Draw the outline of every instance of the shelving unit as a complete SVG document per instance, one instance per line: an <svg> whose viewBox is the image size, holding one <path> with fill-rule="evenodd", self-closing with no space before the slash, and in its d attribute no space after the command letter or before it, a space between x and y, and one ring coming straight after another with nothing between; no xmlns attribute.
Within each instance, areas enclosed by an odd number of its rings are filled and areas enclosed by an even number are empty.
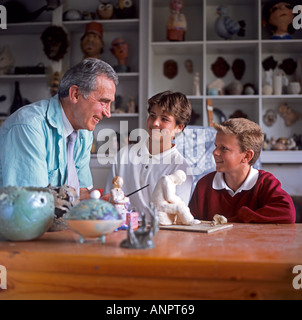
<svg viewBox="0 0 302 320"><path fill-rule="evenodd" d="M288 128L279 114L276 123L271 127L267 127L263 121L263 116L268 109L274 109L278 114L278 108L280 104L285 102L296 111L302 113L302 94L295 95L283 94L279 96L273 95L262 95L264 72L261 61L272 55L279 65L284 59L290 57L297 61L302 51L302 31L298 30L293 35L293 40L270 40L269 35L262 26L262 6L265 1L259 1L250 0L246 1L234 0L210 1L185 0L182 12L187 18L187 31L185 41L173 42L166 41L166 22L170 13L169 6L169 1L149 0L150 21L149 64L148 95L150 96L160 91L164 88L185 93L191 102L194 112L199 115L194 125L208 126L208 121L206 109L207 99L211 99L214 107L222 111L227 118L238 109L242 111L252 120L259 123L268 138L291 137L294 133L302 134L301 119ZM218 57L223 57L230 66L230 70L222 79L226 86L236 80L231 68L234 60L239 58L245 60L246 70L241 80L242 84L252 83L257 91L254 95L208 95L208 85L217 78L212 71L211 67ZM229 40L225 40L219 37L215 31L216 9L222 5L228 7L228 15L235 20L244 20L246 24L246 33L244 37L234 36ZM262 151L262 163L297 164L302 164L302 151ZM192 96L194 74L189 74L185 68L184 63L187 59L192 59L194 67L194 73L199 71L201 96ZM178 65L178 75L173 79L169 79L163 75L163 64L168 58L176 61ZM289 81L294 81L294 76L288 76Z"/></svg>
<svg viewBox="0 0 302 320"><path fill-rule="evenodd" d="M286 58L298 59L302 51L302 30L296 31L292 40L270 40L269 35L261 24L262 4L267 0L185 0L183 12L187 18L188 30L184 42L171 42L166 40L166 22L169 15L169 0L136 0L137 12L135 19L94 20L103 25L104 52L99 57L113 66L116 62L110 51L111 41L117 37L124 37L129 45L130 55L128 61L132 72L119 74L120 83L117 89L117 94L122 96L125 104L130 96L134 97L138 107L138 113L112 114L111 119L103 119L95 131L95 137L102 128L108 128L118 132L122 121L127 123L129 131L136 128L145 128L147 115L147 99L157 92L170 89L174 91L179 90L187 95L198 117L195 122L196 125L208 126L206 107L208 99L212 99L214 107L220 109L227 118L236 110L240 109L252 120L258 122L268 137L289 137L295 133L302 134L302 119L289 127L285 126L283 119L278 115L277 122L270 128L263 123L263 116L268 109L277 110L280 104L285 102L296 111L302 113L302 94L290 95L286 94L266 96L262 94L264 78L263 60L271 55L280 63ZM84 33L86 24L91 21L64 21L61 14L67 10L74 9L82 11L96 12L97 0L63 0L63 6L54 12L44 12L36 22L10 24L6 30L0 29L1 47L8 44L16 66L35 65L41 62L47 67L53 63L44 54L40 36L44 29L52 24L63 26L68 34L70 45L64 59L55 66L63 72L69 67L83 59L80 47L80 38ZM241 80L242 84L251 83L256 87L256 95L228 95L216 96L208 95L208 85L216 78L210 67L221 55L231 67L234 60L238 58L245 59L246 70ZM14 82L19 81L22 96L33 102L50 96L47 75L0 75L0 95L7 95L7 100L0 103L0 113L8 112L14 93ZM302 174L302 151L263 151L261 160L265 168L275 173L281 168L290 173L288 180L292 177L297 181L297 176ZM244 20L246 24L246 37L233 36L231 40L222 40L215 32L214 24L217 17L216 8L223 4L229 8L229 16L236 20ZM185 62L188 58L193 61L194 71L200 74L200 96L193 95L193 75L186 71ZM172 81L163 75L163 63L170 58L178 63L178 74ZM99 165L96 155L92 155L91 165L96 181L101 181L105 176L99 178L97 172L104 170L107 172L109 166ZM231 69L222 79L227 86L235 79ZM39 7L41 2L34 0L30 4ZM295 193L301 193L302 186L297 186ZM102 183L98 182L95 186L102 187ZM292 82L293 76L288 77Z"/></svg>

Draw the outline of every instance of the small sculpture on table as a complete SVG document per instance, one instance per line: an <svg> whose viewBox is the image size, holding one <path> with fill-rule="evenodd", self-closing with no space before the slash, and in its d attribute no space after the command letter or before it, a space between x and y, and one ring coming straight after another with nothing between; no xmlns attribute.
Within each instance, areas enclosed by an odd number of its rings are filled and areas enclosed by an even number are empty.
<svg viewBox="0 0 302 320"><path fill-rule="evenodd" d="M115 71L120 73L125 72L130 72L130 68L127 64L128 57L129 51L129 47L125 39L121 38L117 38L112 41L111 46L111 50L112 54L117 58L118 64L114 66L113 67Z"/></svg>
<svg viewBox="0 0 302 320"><path fill-rule="evenodd" d="M103 42L102 37L103 33L103 29L101 24L97 22L91 22L86 25L85 34L82 36L81 41L81 48L84 55L83 59L90 58L95 58L99 59L99 55L103 52Z"/></svg>
<svg viewBox="0 0 302 320"><path fill-rule="evenodd" d="M270 39L292 39L291 34L293 34L295 30L292 24L294 17L293 9L294 5L293 5L291 0L285 2L276 0L267 1L263 7L262 13L263 25L268 30L271 35Z"/></svg>
<svg viewBox="0 0 302 320"><path fill-rule="evenodd" d="M126 206L129 202L129 198L125 196L125 195L122 189L123 183L123 178L120 176L115 176L112 181L113 186L113 190L112 188L110 194L111 195L110 200L111 203L115 208L123 217L124 223L126 220L127 208Z"/></svg>
<svg viewBox="0 0 302 320"><path fill-rule="evenodd" d="M167 26L167 39L171 41L183 41L185 40L185 36L187 29L187 24L185 15L181 13L181 9L182 10L184 5L183 0L170 0L170 16L168 17Z"/></svg>
<svg viewBox="0 0 302 320"><path fill-rule="evenodd" d="M154 248L155 246L153 239L155 235L159 230L158 215L156 209L152 203L150 203L150 208L148 208L150 213L151 221L151 225L148 227L146 224L146 217L144 213L142 213L142 222L139 228L135 231L133 231L132 224L131 220L129 223L129 227L127 233L127 239L123 240L120 245L121 247L126 248L143 249Z"/></svg>
<svg viewBox="0 0 302 320"><path fill-rule="evenodd" d="M187 225L191 225L200 223L200 220L194 219L191 213L189 207L185 203L180 197L176 195L176 186L182 184L186 180L186 176L185 172L181 170L177 170L172 174L163 176L157 183L154 189L151 200L158 212L159 221L160 225L169 225L176 224Z"/></svg>

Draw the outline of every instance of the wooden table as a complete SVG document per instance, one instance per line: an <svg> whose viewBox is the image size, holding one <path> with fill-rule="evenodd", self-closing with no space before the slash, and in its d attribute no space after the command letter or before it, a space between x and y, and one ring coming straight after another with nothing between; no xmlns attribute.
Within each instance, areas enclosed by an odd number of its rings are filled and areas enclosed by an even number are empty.
<svg viewBox="0 0 302 320"><path fill-rule="evenodd" d="M155 237L156 248L143 250L119 248L120 243L126 236L126 231L118 231L107 236L106 243L102 244L93 239L81 244L78 235L69 230L45 233L40 239L26 242L0 242L0 264L7 268L7 290L0 290L0 300L5 299L109 299L113 300L142 299L294 299L302 299L302 289L293 289L293 279L300 275L292 273L295 265L302 265L302 224L286 225L234 224L234 228L210 234L176 231L160 230Z"/></svg>

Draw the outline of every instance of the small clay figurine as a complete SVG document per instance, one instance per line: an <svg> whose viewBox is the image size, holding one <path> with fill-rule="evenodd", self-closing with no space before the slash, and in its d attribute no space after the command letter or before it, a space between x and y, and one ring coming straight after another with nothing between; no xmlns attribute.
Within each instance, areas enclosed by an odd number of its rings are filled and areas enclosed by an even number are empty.
<svg viewBox="0 0 302 320"><path fill-rule="evenodd" d="M11 68L13 67L14 61L7 46L4 46L1 52L0 53L0 75L6 74L10 73Z"/></svg>
<svg viewBox="0 0 302 320"><path fill-rule="evenodd" d="M114 7L111 1L100 1L100 3L97 8L97 12L100 18L100 19L107 20L111 19L114 13Z"/></svg>
<svg viewBox="0 0 302 320"><path fill-rule="evenodd" d="M200 79L199 72L196 72L194 76L193 85L193 95L198 96L202 95L201 94L200 89Z"/></svg>
<svg viewBox="0 0 302 320"><path fill-rule="evenodd" d="M148 208L150 215L151 219L151 223L150 227L146 227L146 217L144 213L141 214L142 218L142 222L140 227L135 231L133 231L131 219L129 222L129 227L127 233L127 238L121 242L120 246L124 248L143 249L147 249L154 248L155 246L153 239L156 233L158 232L159 228L158 216L157 211L153 204L154 203L150 203L150 208Z"/></svg>
<svg viewBox="0 0 302 320"><path fill-rule="evenodd" d="M187 59L185 62L185 67L188 73L192 74L194 69L193 65L193 61L191 59Z"/></svg>
<svg viewBox="0 0 302 320"><path fill-rule="evenodd" d="M129 52L129 48L127 42L122 38L117 38L112 41L111 46L111 51L118 61L118 65L116 65L113 67L116 72L129 72L131 67L127 66L127 61Z"/></svg>
<svg viewBox="0 0 302 320"><path fill-rule="evenodd" d="M222 215L216 214L215 214L211 223L211 226L215 226L221 224L226 224L227 222L227 218Z"/></svg>
<svg viewBox="0 0 302 320"><path fill-rule="evenodd" d="M169 225L176 224L187 225L191 225L200 223L200 221L195 219L192 215L188 207L180 197L176 195L176 186L182 184L186 180L186 176L185 172L181 170L177 170L172 174L163 176L157 183L155 187L152 195L151 200L158 212L159 223L162 225Z"/></svg>
<svg viewBox="0 0 302 320"><path fill-rule="evenodd" d="M226 40L231 39L233 35L237 35L243 37L245 34L245 22L242 20L238 21L238 22L234 20L228 16L228 8L225 6L221 6L217 8L217 14L220 16L216 19L215 24L215 30L218 36Z"/></svg>
<svg viewBox="0 0 302 320"><path fill-rule="evenodd" d="M186 17L181 13L181 9L182 11L184 5L183 0L170 0L170 16L168 17L167 26L167 39L171 41L184 41L185 39L185 35L187 30L187 26Z"/></svg>
<svg viewBox="0 0 302 320"><path fill-rule="evenodd" d="M294 17L293 8L294 7L291 0L287 1L269 0L271 1L266 2L262 9L263 26L267 28L271 35L271 39L291 39L291 35L295 30L292 25Z"/></svg>
<svg viewBox="0 0 302 320"><path fill-rule="evenodd" d="M82 36L81 41L81 48L84 55L83 59L88 58L96 58L98 59L100 54L103 52L103 42L102 37L103 33L103 29L101 24L97 22L91 22L86 25L85 34Z"/></svg>
<svg viewBox="0 0 302 320"><path fill-rule="evenodd" d="M279 111L280 115L284 118L286 126L290 126L292 125L301 118L302 118L302 114L296 111L291 108L285 103L279 106Z"/></svg>
<svg viewBox="0 0 302 320"><path fill-rule="evenodd" d="M117 18L120 19L131 19L135 17L136 9L135 0L118 0L118 2L115 8L115 13Z"/></svg>
<svg viewBox="0 0 302 320"><path fill-rule="evenodd" d="M113 189L111 189L111 193L110 201L114 206L119 213L123 216L124 222L126 221L126 215L127 211L126 204L129 203L129 198L125 196L123 190L122 191L123 182L123 178L119 176L115 176L112 181L113 187Z"/></svg>

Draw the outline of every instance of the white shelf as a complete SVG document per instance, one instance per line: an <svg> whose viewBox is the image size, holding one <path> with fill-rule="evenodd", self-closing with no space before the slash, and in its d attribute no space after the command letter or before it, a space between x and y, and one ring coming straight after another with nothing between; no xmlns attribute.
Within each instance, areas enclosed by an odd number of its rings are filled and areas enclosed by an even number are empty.
<svg viewBox="0 0 302 320"><path fill-rule="evenodd" d="M86 24L93 21L102 24L104 33L105 32L112 31L116 31L123 30L123 32L128 31L135 31L138 29L139 25L139 19L113 19L109 20L89 20L67 21L63 21L63 26L69 31L75 33L82 33L85 28Z"/></svg>
<svg viewBox="0 0 302 320"><path fill-rule="evenodd" d="M281 164L279 163L288 164L302 164L302 151L262 151L261 156L261 162L265 164Z"/></svg>
<svg viewBox="0 0 302 320"><path fill-rule="evenodd" d="M39 80L43 79L45 80L47 76L44 74L11 74L7 75L0 75L0 81L13 81L30 80Z"/></svg>
<svg viewBox="0 0 302 320"><path fill-rule="evenodd" d="M239 109L247 115L249 119L259 123L268 137L280 138L302 133L302 119L298 120L295 124L289 127L285 125L284 121L278 113L280 103L286 103L302 114L302 94L294 95L290 94L274 95L262 95L262 89L265 73L261 62L271 54L279 64L286 58L298 59L302 54L302 32L296 32L292 40L274 40L266 39L267 36L262 28L262 5L266 0L250 0L246 1L236 0L229 0L215 1L205 0L201 1L189 0L185 2L182 12L186 17L188 26L185 41L171 42L166 40L166 22L170 12L168 1L164 3L158 0L150 0L150 6L149 14L151 33L149 44L149 96L151 96L162 88L185 93L190 100L194 110L199 116L194 125L207 126L206 100L211 98L214 107L219 109L228 117L235 111ZM209 84L218 78L212 70L212 65L219 57L223 57L229 65L230 69L222 79L227 86L236 80L232 68L233 60L238 59L243 59L246 67L244 74L240 80L243 86L248 83L253 84L256 90L256 95L225 95L213 96L207 95L207 89ZM246 33L244 37L234 36L229 40L223 40L215 33L216 8L221 5L226 5L229 10L229 16L235 20L244 20L246 24ZM264 151L262 160L266 163L302 163L301 151L279 153L275 151L269 152ZM200 87L201 95L197 96L192 95L194 74L189 75L184 66L184 61L189 58L194 62L194 72L200 72ZM169 59L174 59L178 65L178 73L176 77L168 80L163 74L163 63ZM274 109L278 115L278 120L272 127L268 127L263 124L263 116L269 108ZM289 81L295 81L295 75L288 75Z"/></svg>
<svg viewBox="0 0 302 320"><path fill-rule="evenodd" d="M51 25L51 21L43 21L39 22L33 22L15 23L11 23L7 24L7 29L0 29L0 36L3 35L7 35L34 34L41 34L43 30L47 27Z"/></svg>

